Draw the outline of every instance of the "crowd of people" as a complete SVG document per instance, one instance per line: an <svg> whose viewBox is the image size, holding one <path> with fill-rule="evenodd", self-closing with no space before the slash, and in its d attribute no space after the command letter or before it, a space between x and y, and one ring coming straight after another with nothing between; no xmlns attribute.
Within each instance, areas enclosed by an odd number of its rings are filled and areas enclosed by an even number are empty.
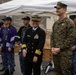
<svg viewBox="0 0 76 75"><path fill-rule="evenodd" d="M35 16L32 16L32 26L28 23L30 23L30 18L31 17L27 16L23 18L22 18L24 26L20 27L21 28L17 31L19 32L17 32L15 27L11 25L12 22L12 18L10 17L6 17L2 19L4 21L2 22L1 22L3 27L1 28L0 33L0 49L2 61L2 65L3 67L0 71L4 71L5 72L1 75L8 75L9 73L9 68L10 70L10 74L13 74L14 70L15 72L14 66L15 68L14 52L14 45L15 43L19 45L20 49L19 50L19 55L20 63L21 71L23 75L30 75L32 74L32 70L33 68L34 75L40 75L41 71L40 68L42 60L43 49L45 41L45 31L41 28L39 27L41 19L41 17L37 15L33 15Z"/></svg>
<svg viewBox="0 0 76 75"><path fill-rule="evenodd" d="M0 50L2 61L2 66L3 66L1 70L0 71L4 71L5 72L1 75L9 75L9 68L10 70L10 74L14 74L13 73L15 70L14 50L14 45L16 42L19 46L20 47L19 52L20 65L21 71L23 75L32 75L32 71L33 73L33 75L41 75L41 65L42 61L43 49L45 42L46 35L44 30L39 26L41 22L41 17L37 15L34 15L31 17L32 25L30 25L30 17L28 16L22 18L24 26L20 27L20 28L17 33L17 31L16 29L12 24L12 18L10 17L6 17L2 19L3 21L4 22L0 22ZM67 17L67 13L66 15L67 9L67 5L63 3L59 2L58 2L56 6L53 7L56 9L56 12L59 17L59 19L53 24L51 36L51 50L53 55L53 59L55 68L54 71L55 71L55 75L76 75L76 36L76 15L70 15L70 17ZM33 72L32 70L33 68Z"/></svg>

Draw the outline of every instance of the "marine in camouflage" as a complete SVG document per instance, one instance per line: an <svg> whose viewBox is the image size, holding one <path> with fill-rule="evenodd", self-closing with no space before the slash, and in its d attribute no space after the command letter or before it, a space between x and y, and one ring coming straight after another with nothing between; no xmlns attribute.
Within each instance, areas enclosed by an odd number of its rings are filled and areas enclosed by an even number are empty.
<svg viewBox="0 0 76 75"><path fill-rule="evenodd" d="M73 21L66 17L65 19L56 21L53 26L53 30L51 36L51 47L58 48L60 48L61 51L59 51L61 52L56 55L53 55L53 58L55 67L56 75L71 75L71 68L72 58L71 60L72 56L72 51L70 49L72 45L73 41L74 43L75 35L75 26L73 22Z"/></svg>

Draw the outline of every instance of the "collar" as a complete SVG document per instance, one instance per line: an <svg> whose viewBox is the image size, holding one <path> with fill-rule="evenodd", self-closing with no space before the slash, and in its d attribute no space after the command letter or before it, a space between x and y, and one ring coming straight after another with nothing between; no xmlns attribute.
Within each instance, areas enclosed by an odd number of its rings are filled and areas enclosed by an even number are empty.
<svg viewBox="0 0 76 75"><path fill-rule="evenodd" d="M33 26L33 30L36 31L38 27L34 28Z"/></svg>

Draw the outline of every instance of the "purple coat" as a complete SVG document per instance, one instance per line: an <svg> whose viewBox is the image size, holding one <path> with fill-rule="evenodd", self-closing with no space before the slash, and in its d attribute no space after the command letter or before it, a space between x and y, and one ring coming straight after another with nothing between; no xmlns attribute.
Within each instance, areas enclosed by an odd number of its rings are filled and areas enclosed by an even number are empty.
<svg viewBox="0 0 76 75"><path fill-rule="evenodd" d="M13 49L15 41L16 40L14 40L17 33L16 28L14 26L10 25L8 28L4 27L0 30L0 44L2 48L2 52L8 52L8 48L12 48L12 52L11 50L12 53L14 49Z"/></svg>

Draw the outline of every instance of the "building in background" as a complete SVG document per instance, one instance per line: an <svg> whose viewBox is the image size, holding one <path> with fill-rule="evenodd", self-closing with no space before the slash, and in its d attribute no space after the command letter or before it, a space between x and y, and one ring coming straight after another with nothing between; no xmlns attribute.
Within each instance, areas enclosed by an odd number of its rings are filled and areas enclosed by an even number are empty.
<svg viewBox="0 0 76 75"><path fill-rule="evenodd" d="M12 0L0 0L0 4L10 1Z"/></svg>

